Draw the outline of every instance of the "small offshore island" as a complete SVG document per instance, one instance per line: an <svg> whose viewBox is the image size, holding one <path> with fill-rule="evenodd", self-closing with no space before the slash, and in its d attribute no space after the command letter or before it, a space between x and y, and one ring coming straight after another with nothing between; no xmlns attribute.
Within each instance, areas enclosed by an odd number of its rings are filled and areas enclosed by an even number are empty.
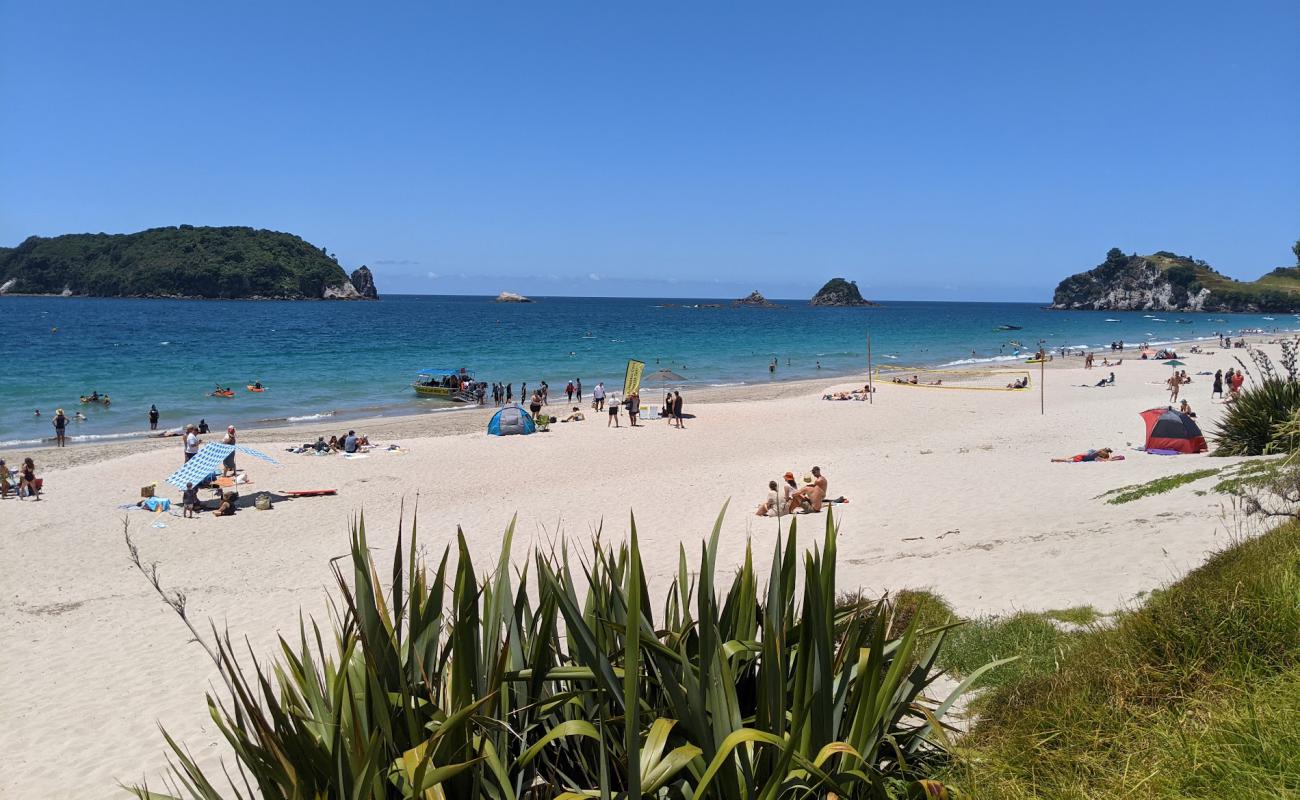
<svg viewBox="0 0 1300 800"><path fill-rule="evenodd" d="M811 298L810 305L816 306L839 307L877 307L879 304L863 298L857 286L856 282L837 277L830 280Z"/></svg>
<svg viewBox="0 0 1300 800"><path fill-rule="evenodd" d="M180 225L124 234L72 234L50 237L31 236L15 248L0 248L0 294L151 298L307 300L311 299L378 299L371 271L363 265L349 275L327 251L293 234L240 226L208 227Z"/></svg>

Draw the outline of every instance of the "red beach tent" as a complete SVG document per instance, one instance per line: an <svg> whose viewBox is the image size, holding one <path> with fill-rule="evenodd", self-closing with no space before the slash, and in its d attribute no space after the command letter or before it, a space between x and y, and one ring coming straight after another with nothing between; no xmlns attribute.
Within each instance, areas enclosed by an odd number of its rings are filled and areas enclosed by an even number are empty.
<svg viewBox="0 0 1300 800"><path fill-rule="evenodd" d="M1139 414L1146 424L1146 442L1145 446L1147 450L1165 450L1188 454L1193 454L1207 451L1208 447L1202 432L1194 419L1170 407L1145 410Z"/></svg>

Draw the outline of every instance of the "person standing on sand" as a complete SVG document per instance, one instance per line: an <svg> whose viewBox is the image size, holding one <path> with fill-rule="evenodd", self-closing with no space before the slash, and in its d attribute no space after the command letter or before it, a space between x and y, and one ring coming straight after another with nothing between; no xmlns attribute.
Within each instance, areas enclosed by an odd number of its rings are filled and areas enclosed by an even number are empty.
<svg viewBox="0 0 1300 800"><path fill-rule="evenodd" d="M638 390L627 397L626 401L631 427L638 427L637 421L639 414L640 399Z"/></svg>
<svg viewBox="0 0 1300 800"><path fill-rule="evenodd" d="M157 430L159 418L159 412L155 405L152 403L148 412L148 417L150 425L150 430Z"/></svg>
<svg viewBox="0 0 1300 800"><path fill-rule="evenodd" d="M582 399L582 383L580 378L575 378L575 396L577 402L581 403Z"/></svg>
<svg viewBox="0 0 1300 800"><path fill-rule="evenodd" d="M608 416L607 427L609 427L610 423L613 423L614 427L620 427L618 418L619 410L619 405L616 398L610 398L608 405Z"/></svg>
<svg viewBox="0 0 1300 800"><path fill-rule="evenodd" d="M521 387L519 395L522 400L529 396L527 389L527 382L521 383Z"/></svg>
<svg viewBox="0 0 1300 800"><path fill-rule="evenodd" d="M1223 393L1223 372L1221 369L1216 372L1213 381L1213 386L1211 394L1211 400L1217 395L1222 399Z"/></svg>
<svg viewBox="0 0 1300 800"><path fill-rule="evenodd" d="M1177 403L1179 392L1182 385L1176 370L1166 382L1170 393L1170 405Z"/></svg>
<svg viewBox="0 0 1300 800"><path fill-rule="evenodd" d="M200 443L198 436L198 429L192 424L185 425L185 434L183 441L184 462L187 463L197 454Z"/></svg>
<svg viewBox="0 0 1300 800"><path fill-rule="evenodd" d="M533 418L536 419L542 408L543 404L541 390L535 391L530 399L529 409Z"/></svg>
<svg viewBox="0 0 1300 800"><path fill-rule="evenodd" d="M507 383L505 389L505 402L508 404L513 402L513 383Z"/></svg>
<svg viewBox="0 0 1300 800"><path fill-rule="evenodd" d="M540 394L543 405L548 405L549 397L548 398L549 391L549 387L546 381L541 381L541 385Z"/></svg>
<svg viewBox="0 0 1300 800"><path fill-rule="evenodd" d="M604 409L605 401L605 390L602 382L598 382L592 392L593 404L593 410L600 411Z"/></svg>
<svg viewBox="0 0 1300 800"><path fill-rule="evenodd" d="M573 381L569 381L565 387L565 391L568 403L572 404L573 400L574 390L575 389Z"/></svg>
<svg viewBox="0 0 1300 800"><path fill-rule="evenodd" d="M237 472L236 465L235 452L233 451L223 459L223 475L235 475ZM223 438L223 443L232 446L236 445L236 429L232 426L228 426L226 434Z"/></svg>
<svg viewBox="0 0 1300 800"><path fill-rule="evenodd" d="M66 430L68 419L64 414L63 409L58 409L52 422L55 430L56 440L57 447L64 447L66 444Z"/></svg>
<svg viewBox="0 0 1300 800"><path fill-rule="evenodd" d="M683 415L683 401L679 391L675 390L673 394L673 408L672 410L675 428L684 428Z"/></svg>

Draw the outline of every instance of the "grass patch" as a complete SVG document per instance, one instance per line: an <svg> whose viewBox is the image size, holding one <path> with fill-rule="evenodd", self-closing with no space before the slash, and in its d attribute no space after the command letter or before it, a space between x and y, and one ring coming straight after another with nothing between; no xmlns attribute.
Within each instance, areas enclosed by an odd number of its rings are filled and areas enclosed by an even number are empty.
<svg viewBox="0 0 1300 800"><path fill-rule="evenodd" d="M1166 493L1184 485L1219 474L1223 468L1209 468L1155 479L1145 483L1126 486L1110 490L1097 497L1099 499L1107 496L1109 504L1115 505L1122 504L1146 497Z"/></svg>
<svg viewBox="0 0 1300 800"><path fill-rule="evenodd" d="M1280 474L1286 459L1276 458L1264 460L1243 462L1235 467L1224 469L1223 480L1218 481L1211 489L1218 494L1241 495L1245 489L1261 487L1275 480Z"/></svg>
<svg viewBox="0 0 1300 800"><path fill-rule="evenodd" d="M1017 660L991 670L979 679L976 687L985 691L1013 684L1032 676L1051 674L1056 670L1063 655L1083 637L1082 633L1065 631L1045 613L1019 613L1006 617L987 617L971 620L950 633L939 663L942 668L959 677L966 675L991 661L1015 656ZM973 704L977 709L981 702L977 699Z"/></svg>
<svg viewBox="0 0 1300 800"><path fill-rule="evenodd" d="M1300 795L1300 726L1295 723L1300 694L1300 522L1292 522L1225 550L1182 580L1151 594L1142 608L1120 615L1115 626L1077 634L1059 649L1059 668L1047 669L1042 654L1052 639L1044 627L1024 622L1024 633L1015 637L1005 628L999 642L1038 655L1038 668L1022 669L1019 680L993 674L1000 687L982 700L983 718L963 744L964 757L945 778L975 797L1002 800L1037 798L1075 799L1110 797L1158 799L1226 797L1261 800ZM952 659L973 654L953 642Z"/></svg>
<svg viewBox="0 0 1300 800"><path fill-rule="evenodd" d="M1043 616L1053 620L1080 625L1088 625L1093 623L1103 616L1100 612L1091 605L1045 611Z"/></svg>

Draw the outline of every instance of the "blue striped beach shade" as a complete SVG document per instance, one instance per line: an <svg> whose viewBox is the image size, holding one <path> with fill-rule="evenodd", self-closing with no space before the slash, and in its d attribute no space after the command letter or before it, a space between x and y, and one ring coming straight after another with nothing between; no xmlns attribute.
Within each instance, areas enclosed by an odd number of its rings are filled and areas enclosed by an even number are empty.
<svg viewBox="0 0 1300 800"><path fill-rule="evenodd" d="M180 469L167 478L165 482L183 490L187 484L192 483L197 486L209 479L220 471L222 461L232 452L236 451L262 460L279 467L278 462L266 454L254 449L242 446L216 443L204 444L202 449Z"/></svg>

